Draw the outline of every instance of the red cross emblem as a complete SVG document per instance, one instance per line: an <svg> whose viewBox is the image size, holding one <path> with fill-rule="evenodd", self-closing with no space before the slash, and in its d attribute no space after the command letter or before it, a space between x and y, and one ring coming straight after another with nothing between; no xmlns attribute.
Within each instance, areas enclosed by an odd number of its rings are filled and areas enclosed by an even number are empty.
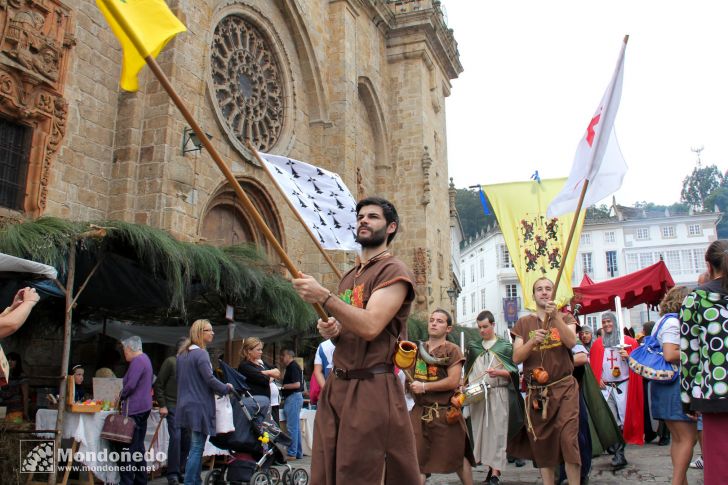
<svg viewBox="0 0 728 485"><path fill-rule="evenodd" d="M599 122L601 114L598 114L592 118L587 129L587 133L586 140L589 146L592 146L595 135L595 127Z"/></svg>
<svg viewBox="0 0 728 485"><path fill-rule="evenodd" d="M613 350L609 350L609 357L607 358L608 362L609 360L610 368L614 368L616 366L614 365L619 359L615 357L614 356L614 352Z"/></svg>

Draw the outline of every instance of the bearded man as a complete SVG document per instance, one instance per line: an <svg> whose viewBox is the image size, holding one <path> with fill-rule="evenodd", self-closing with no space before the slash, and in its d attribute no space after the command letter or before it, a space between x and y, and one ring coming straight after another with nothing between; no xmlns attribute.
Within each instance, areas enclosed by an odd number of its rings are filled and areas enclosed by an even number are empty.
<svg viewBox="0 0 728 485"><path fill-rule="evenodd" d="M639 346L636 340L628 335L624 335L624 347L621 346L616 316L611 312L604 312L602 316L602 336L596 339L592 346L590 354L590 363L593 373L599 384L603 397L607 402L616 422L622 431L624 439L626 443L643 445L644 441L643 390L642 378L629 370L628 361L629 354ZM624 444L617 444L611 464L617 469L623 468L628 464L624 454Z"/></svg>
<svg viewBox="0 0 728 485"><path fill-rule="evenodd" d="M414 276L404 263L390 254L389 246L399 227L399 217L392 203L377 197L369 197L357 203L357 241L362 245L362 252L354 267L343 276L335 295L310 276L303 275L293 280L294 288L305 301L320 304L331 316L326 321L318 320L318 329L323 338L335 340L336 348L333 358L333 376L327 379L321 393L315 420L310 482L319 485L365 485L381 483L384 476L384 485L415 484L421 481L413 432L405 402L403 387L394 372L393 357L399 340L407 339L407 320L414 297Z"/></svg>

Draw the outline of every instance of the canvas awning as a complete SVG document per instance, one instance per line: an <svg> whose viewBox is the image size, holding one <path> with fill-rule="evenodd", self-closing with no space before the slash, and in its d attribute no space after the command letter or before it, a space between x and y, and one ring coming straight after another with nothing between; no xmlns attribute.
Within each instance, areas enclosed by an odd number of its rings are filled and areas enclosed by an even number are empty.
<svg viewBox="0 0 728 485"><path fill-rule="evenodd" d="M133 335L139 336L143 343L155 343L175 347L179 338L189 334L189 326L170 326L142 325L126 321L108 320L105 322L83 321L75 325L73 339L83 339L103 333L108 336L120 341ZM235 322L233 340L241 340L247 337L257 337L266 343L288 338L298 332L291 329L271 326L265 327L243 322ZM213 325L215 336L212 343L212 347L222 347L226 344L228 337L228 329L226 325Z"/></svg>
<svg viewBox="0 0 728 485"><path fill-rule="evenodd" d="M580 286L593 285L594 283L594 281L590 278L588 274L585 273L580 284Z"/></svg>
<svg viewBox="0 0 728 485"><path fill-rule="evenodd" d="M0 276L10 272L13 275L4 275L16 278L21 274L34 275L50 279L57 279L57 272L55 268L51 266L33 261L9 255L0 252Z"/></svg>
<svg viewBox="0 0 728 485"><path fill-rule="evenodd" d="M619 295L622 307L631 308L640 304L657 305L669 289L676 286L664 262L660 261L641 270L619 277L598 283L586 284L582 280L582 285L573 288L574 294L572 301L572 307L577 304L581 305L580 315L610 310L615 310L614 298Z"/></svg>

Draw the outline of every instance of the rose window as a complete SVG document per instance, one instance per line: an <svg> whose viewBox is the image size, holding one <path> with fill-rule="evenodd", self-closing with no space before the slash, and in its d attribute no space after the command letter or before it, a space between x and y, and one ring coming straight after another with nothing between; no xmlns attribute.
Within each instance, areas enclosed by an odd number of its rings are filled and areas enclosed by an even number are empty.
<svg viewBox="0 0 728 485"><path fill-rule="evenodd" d="M238 149L245 146L247 139L257 150L268 151L275 144L282 130L284 111L284 97L279 65L266 40L258 29L242 17L235 15L231 15L224 18L215 29L212 46L211 63L212 92L216 105L216 110L227 133Z"/></svg>

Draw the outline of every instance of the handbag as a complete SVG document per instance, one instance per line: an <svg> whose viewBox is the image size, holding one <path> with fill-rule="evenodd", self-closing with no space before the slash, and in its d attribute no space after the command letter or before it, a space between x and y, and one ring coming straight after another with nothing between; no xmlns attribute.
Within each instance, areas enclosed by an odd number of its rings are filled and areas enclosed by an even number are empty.
<svg viewBox="0 0 728 485"><path fill-rule="evenodd" d="M126 444L130 444L132 441L136 426L134 419L128 416L128 406L127 408L127 414L123 415L121 413L108 415L105 419L100 436L100 437L109 441Z"/></svg>
<svg viewBox="0 0 728 485"><path fill-rule="evenodd" d="M233 411L229 395L223 395L225 396L216 397L215 401L216 407L216 420L215 425L217 434L222 434L231 432L235 430L233 415Z"/></svg>
<svg viewBox="0 0 728 485"><path fill-rule="evenodd" d="M632 371L646 379L659 383L672 383L679 376L679 365L667 362L664 358L661 345L656 336L659 335L661 329L666 320L671 317L678 317L674 312L663 316L654 335L645 336L642 344L629 355L628 364Z"/></svg>

